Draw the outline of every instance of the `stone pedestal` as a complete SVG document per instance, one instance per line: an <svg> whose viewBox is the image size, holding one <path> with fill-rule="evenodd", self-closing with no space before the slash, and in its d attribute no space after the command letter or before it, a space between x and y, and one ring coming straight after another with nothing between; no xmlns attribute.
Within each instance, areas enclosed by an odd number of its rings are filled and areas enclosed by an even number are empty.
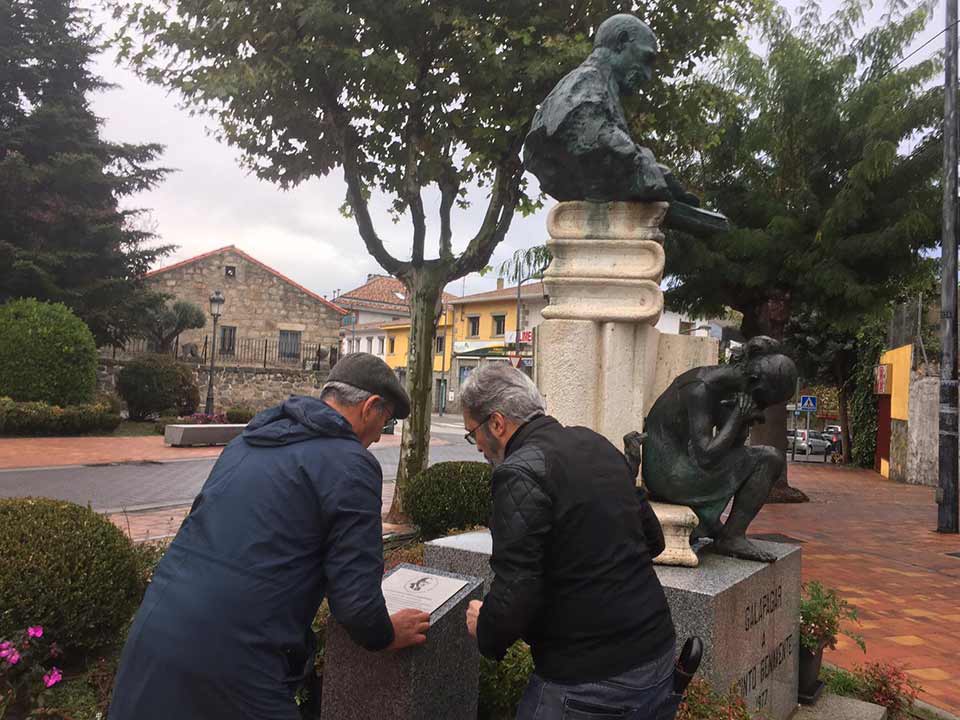
<svg viewBox="0 0 960 720"><path fill-rule="evenodd" d="M678 651L687 638L695 635L704 639L705 655L698 676L708 679L717 689L724 690L733 686L746 700L752 713L774 720L787 720L797 707L800 577L801 550L796 546L759 541L753 541L780 558L770 565L704 553L697 568L660 566L656 570L667 597L678 638ZM480 531L439 539L425 544L425 564L453 572L466 573L484 578L486 591L493 576L488 563L493 544L488 532Z"/></svg>
<svg viewBox="0 0 960 720"><path fill-rule="evenodd" d="M650 405L657 360L657 332L654 327L663 309L663 296L659 285L664 268L663 235L659 229L668 208L667 203L561 202L548 213L549 246L554 258L543 279L551 303L543 310L544 321L539 327L538 383L547 403L548 412L564 424L589 426L621 448L624 434L639 429Z"/></svg>
<svg viewBox="0 0 960 720"><path fill-rule="evenodd" d="M718 689L734 688L744 697L751 712L775 720L787 720L797 708L798 679L799 615L801 550L796 546L759 541L753 541L764 549L777 554L777 562L769 564L741 560L705 553L697 568L659 566L655 569L667 595L680 646L688 637L696 635L704 640L705 652L699 675L707 679Z"/></svg>
<svg viewBox="0 0 960 720"><path fill-rule="evenodd" d="M431 615L431 624L425 645L393 652L368 652L353 643L344 629L331 619L326 644L321 709L321 720L418 720L422 718L447 718L451 720L475 720L477 713L479 658L476 642L466 631L465 614L470 600L482 598L480 578L435 569L402 564L398 568L410 568L467 580L467 585Z"/></svg>
<svg viewBox="0 0 960 720"><path fill-rule="evenodd" d="M670 565L690 567L697 567L699 563L698 557L691 547L689 538L691 533L700 522L693 510L686 506L661 503L651 503L651 507L659 520L664 534L665 550L654 560L655 564Z"/></svg>

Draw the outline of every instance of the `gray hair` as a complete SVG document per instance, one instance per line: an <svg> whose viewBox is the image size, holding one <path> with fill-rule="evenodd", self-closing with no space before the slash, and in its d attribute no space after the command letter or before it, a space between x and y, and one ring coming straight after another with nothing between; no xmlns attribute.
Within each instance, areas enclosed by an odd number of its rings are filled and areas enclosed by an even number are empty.
<svg viewBox="0 0 960 720"><path fill-rule="evenodd" d="M348 407L361 404L371 397L372 393L348 384L342 382L332 381L324 384L320 393L320 400L324 400L331 399L340 404Z"/></svg>
<svg viewBox="0 0 960 720"><path fill-rule="evenodd" d="M495 412L500 412L506 417L518 422L525 422L536 416L545 412L545 404L542 396L537 388L527 375L504 362L492 362L481 365L470 374L461 389L461 405L476 419L481 419Z"/></svg>

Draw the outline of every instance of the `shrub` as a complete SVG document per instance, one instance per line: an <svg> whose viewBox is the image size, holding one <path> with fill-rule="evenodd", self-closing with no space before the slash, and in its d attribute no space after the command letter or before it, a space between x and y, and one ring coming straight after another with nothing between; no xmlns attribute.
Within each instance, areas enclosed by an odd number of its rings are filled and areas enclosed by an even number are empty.
<svg viewBox="0 0 960 720"><path fill-rule="evenodd" d="M445 534L452 530L487 524L491 511L491 470L488 464L475 462L444 462L433 465L410 480L405 493L406 508L425 539L429 540Z"/></svg>
<svg viewBox="0 0 960 720"><path fill-rule="evenodd" d="M250 407L230 407L226 412L227 422L233 424L248 424L257 413Z"/></svg>
<svg viewBox="0 0 960 720"><path fill-rule="evenodd" d="M910 717L909 709L917 697L921 689L919 685L909 678L902 668L886 663L872 663L857 667L852 671L836 667L823 666L820 677L830 693L857 698L887 708L890 720Z"/></svg>
<svg viewBox="0 0 960 720"><path fill-rule="evenodd" d="M482 657L480 663L478 714L479 720L504 720L514 717L519 703L534 668L532 656L529 646L519 640L510 648L502 661L498 663Z"/></svg>
<svg viewBox="0 0 960 720"><path fill-rule="evenodd" d="M52 642L42 626L33 625L5 637L0 634L0 717L6 717L5 709L25 717L33 717L32 712L43 706L48 689L60 683L63 677L62 672L55 664L61 653L56 643Z"/></svg>
<svg viewBox="0 0 960 720"><path fill-rule="evenodd" d="M0 616L0 636L6 636L29 624L40 625L67 650L83 653L116 643L139 603L143 592L142 569L130 540L108 520L89 509L72 503L42 498L0 498L0 605L5 610Z"/></svg>
<svg viewBox="0 0 960 720"><path fill-rule="evenodd" d="M699 678L695 678L688 687L677 714L677 720L715 720L719 718L726 720L751 720L751 715L743 698L732 692L725 694L719 693L707 682Z"/></svg>
<svg viewBox="0 0 960 720"><path fill-rule="evenodd" d="M225 414L217 414L209 415L202 413L195 413L186 417L162 416L156 420L154 427L155 431L159 434L164 434L166 425L171 424L184 424L188 425L205 424L223 424L228 422L227 418Z"/></svg>
<svg viewBox="0 0 960 720"><path fill-rule="evenodd" d="M858 616L855 607L839 597L834 589L826 589L817 580L803 584L800 608L800 641L802 646L813 653L819 653L825 645L835 650L839 633L844 634L854 640L861 649L865 652L865 644L862 637L841 628L841 621L845 620L858 622Z"/></svg>
<svg viewBox="0 0 960 720"><path fill-rule="evenodd" d="M109 433L114 431L121 421L120 415L112 412L107 406L97 404L70 406L63 408L40 402L16 403L5 398L0 400L0 434L11 436L51 436L78 435L102 432Z"/></svg>
<svg viewBox="0 0 960 720"><path fill-rule="evenodd" d="M142 420L152 415L161 414L171 410L180 415L189 415L194 412L199 404L199 392L191 368L165 355L148 355L133 360L126 364L120 372L118 378L118 390L127 405L130 417L134 420Z"/></svg>
<svg viewBox="0 0 960 720"><path fill-rule="evenodd" d="M43 303L33 299L24 299L8 302L0 307L0 396L8 396L17 401L36 401L64 405L87 403L93 398L96 385L97 352L93 336L86 324L62 304Z"/></svg>

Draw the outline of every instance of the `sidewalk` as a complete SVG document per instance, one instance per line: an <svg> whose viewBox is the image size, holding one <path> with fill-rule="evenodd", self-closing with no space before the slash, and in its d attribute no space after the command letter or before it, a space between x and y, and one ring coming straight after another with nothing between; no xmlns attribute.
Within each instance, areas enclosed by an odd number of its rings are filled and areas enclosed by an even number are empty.
<svg viewBox="0 0 960 720"><path fill-rule="evenodd" d="M176 533L190 509L191 504L181 504L169 507L131 512L120 512L108 514L109 519L135 542L139 542L171 539ZM382 500L382 514L386 515L392 501L395 487L394 483L385 483L383 487ZM383 534L400 531L404 527L383 523Z"/></svg>
<svg viewBox="0 0 960 720"><path fill-rule="evenodd" d="M849 669L858 664L877 661L901 664L924 688L921 699L955 714L960 713L960 558L947 555L960 552L960 536L936 534L937 509L934 488L897 484L867 470L810 464L790 464L790 483L810 495L811 503L792 505L766 505L750 528L749 534L783 535L802 544L803 580L820 580L826 587L833 587L858 608L862 624L851 628L866 638L867 655L843 635L835 651L826 650L824 660Z"/></svg>
<svg viewBox="0 0 960 720"><path fill-rule="evenodd" d="M201 447L179 448L165 445L162 435L125 437L102 436L98 437L6 438L0 439L0 469L89 465L147 462L166 462L219 456L223 447ZM393 435L385 435L371 448L399 447L401 442L400 432Z"/></svg>

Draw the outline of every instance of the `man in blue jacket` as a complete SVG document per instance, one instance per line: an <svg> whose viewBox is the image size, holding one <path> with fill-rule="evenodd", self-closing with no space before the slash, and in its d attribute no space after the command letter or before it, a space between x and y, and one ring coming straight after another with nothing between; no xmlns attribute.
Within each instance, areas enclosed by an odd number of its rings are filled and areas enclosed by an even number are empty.
<svg viewBox="0 0 960 720"><path fill-rule="evenodd" d="M409 398L389 367L373 355L358 353L344 357L333 369L319 399L299 396L259 414L222 453L177 535L158 566L131 628L120 662L109 714L110 720L296 720L299 716L293 695L313 663L315 643L310 624L325 596L332 614L358 644L373 652L425 643L429 614L405 609L389 617L381 590L383 570L381 523L382 472L379 463L366 448L378 439L389 417L404 418L409 414Z"/></svg>

